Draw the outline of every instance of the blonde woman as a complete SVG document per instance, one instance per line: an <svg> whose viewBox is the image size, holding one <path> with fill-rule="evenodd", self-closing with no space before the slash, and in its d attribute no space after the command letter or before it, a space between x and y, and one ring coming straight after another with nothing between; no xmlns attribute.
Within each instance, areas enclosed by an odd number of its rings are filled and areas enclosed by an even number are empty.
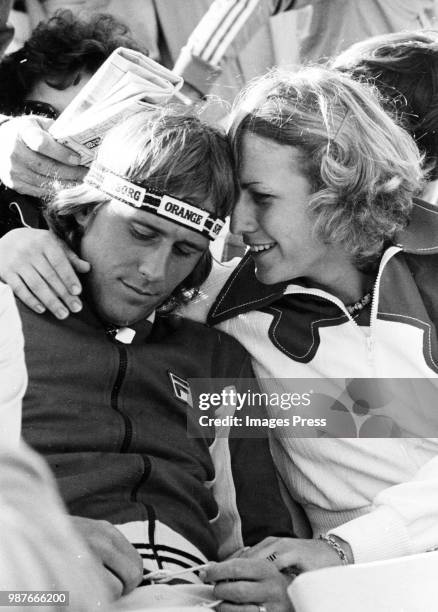
<svg viewBox="0 0 438 612"><path fill-rule="evenodd" d="M242 234L249 252L233 272L210 310L209 322L238 338L251 354L258 378L336 378L352 380L387 378L436 379L438 371L437 315L438 223L437 208L413 198L422 188L423 174L420 155L411 137L383 112L371 89L335 71L309 68L297 73L275 72L259 80L238 100L230 130L238 160L241 196L232 214L232 231ZM292 566L302 571L338 564L386 559L427 550L438 544L438 439L421 437L436 435L436 428L428 428L421 396L411 417L415 433L406 438L297 438L291 428L290 436L273 434L272 447L276 466L291 493L303 506L313 530L314 540L269 539L247 552L247 556L271 559L280 570ZM232 583L217 588L218 597L237 587ZM219 579L213 568L210 579Z"/></svg>

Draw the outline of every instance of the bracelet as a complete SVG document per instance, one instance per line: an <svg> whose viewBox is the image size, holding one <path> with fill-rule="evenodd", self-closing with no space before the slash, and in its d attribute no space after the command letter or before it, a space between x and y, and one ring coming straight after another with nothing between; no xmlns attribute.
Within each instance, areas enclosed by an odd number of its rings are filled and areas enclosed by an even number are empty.
<svg viewBox="0 0 438 612"><path fill-rule="evenodd" d="M332 535L320 535L319 538L320 540L325 542L334 549L341 560L343 565L347 565L350 564L350 560L349 560L347 555L342 547Z"/></svg>

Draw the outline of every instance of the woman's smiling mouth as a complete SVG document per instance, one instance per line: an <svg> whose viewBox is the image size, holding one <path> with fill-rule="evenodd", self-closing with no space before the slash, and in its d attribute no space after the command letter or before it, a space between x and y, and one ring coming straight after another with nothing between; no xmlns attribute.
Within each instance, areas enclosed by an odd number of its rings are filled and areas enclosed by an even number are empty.
<svg viewBox="0 0 438 612"><path fill-rule="evenodd" d="M251 253L251 255L257 255L261 253L269 251L276 246L276 242L271 242L273 243L255 244L250 244L248 245Z"/></svg>

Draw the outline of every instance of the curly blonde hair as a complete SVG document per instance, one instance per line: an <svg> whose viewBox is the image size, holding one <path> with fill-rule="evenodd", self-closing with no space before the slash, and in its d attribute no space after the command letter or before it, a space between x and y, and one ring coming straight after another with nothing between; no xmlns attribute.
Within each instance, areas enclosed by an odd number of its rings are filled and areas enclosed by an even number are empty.
<svg viewBox="0 0 438 612"><path fill-rule="evenodd" d="M242 136L249 132L268 138L278 143L299 148L301 171L311 184L312 192L309 202L309 212L314 220L314 230L319 239L329 244L339 244L351 255L356 266L361 270L374 266L386 244L390 243L396 233L407 225L412 205L412 197L421 190L423 182L422 158L414 142L407 132L395 123L380 106L377 92L370 86L356 82L346 75L326 68L308 67L296 72L275 70L252 82L235 103L229 130L237 160L240 165Z"/></svg>

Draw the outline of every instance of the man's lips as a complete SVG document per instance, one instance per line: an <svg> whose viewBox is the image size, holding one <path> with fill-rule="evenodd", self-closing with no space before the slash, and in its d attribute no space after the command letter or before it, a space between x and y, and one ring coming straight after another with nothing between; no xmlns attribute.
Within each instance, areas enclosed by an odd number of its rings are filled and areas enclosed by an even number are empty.
<svg viewBox="0 0 438 612"><path fill-rule="evenodd" d="M142 289L124 281L121 282L128 288L141 296L146 297L144 296L151 297L155 297L159 295L159 293L148 290Z"/></svg>

